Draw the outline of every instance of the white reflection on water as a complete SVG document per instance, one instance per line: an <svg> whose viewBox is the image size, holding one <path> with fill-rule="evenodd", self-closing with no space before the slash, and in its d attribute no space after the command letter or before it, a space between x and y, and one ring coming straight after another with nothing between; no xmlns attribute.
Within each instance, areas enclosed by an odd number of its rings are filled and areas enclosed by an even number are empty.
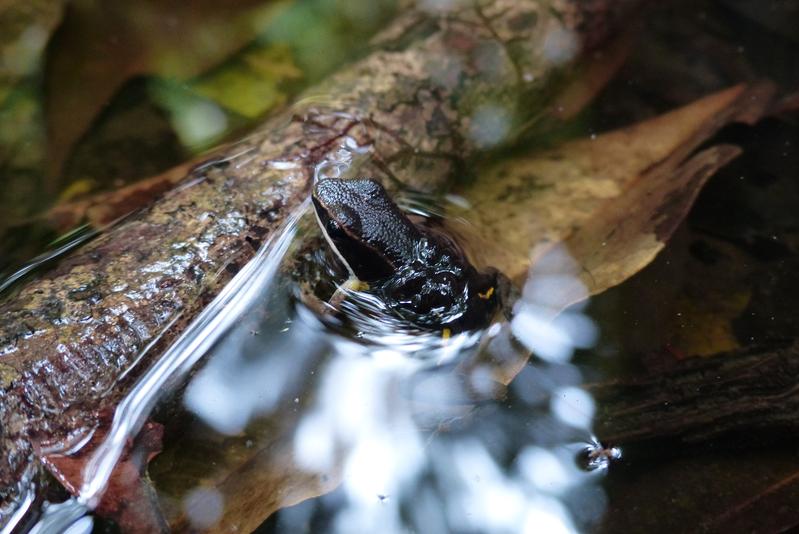
<svg viewBox="0 0 799 534"><path fill-rule="evenodd" d="M206 529L214 525L218 522L222 515L224 507L224 498L220 492L212 488L208 488L198 487L188 493L183 502L183 507L186 515L191 525L195 529Z"/></svg>
<svg viewBox="0 0 799 534"><path fill-rule="evenodd" d="M575 57L579 51L580 47L579 36L573 31L558 23L550 27L545 35L542 50L544 58L553 64L560 65L567 63Z"/></svg>
<svg viewBox="0 0 799 534"><path fill-rule="evenodd" d="M573 484L578 482L582 477L582 472L578 471L573 459L569 458L565 462L553 452L545 448L537 446L528 446L523 449L516 460L517 468L526 481L532 485L537 491L553 495L560 495Z"/></svg>
<svg viewBox="0 0 799 534"><path fill-rule="evenodd" d="M469 132L471 139L480 147L490 147L500 144L507 136L511 128L512 115L506 107L494 104L485 104L478 107L471 117Z"/></svg>
<svg viewBox="0 0 799 534"><path fill-rule="evenodd" d="M559 246L540 256L523 290L522 298L516 303L511 327L514 336L537 356L550 362L563 363L570 360L576 348L586 349L594 346L598 336L598 331L593 321L582 313L587 301L588 291L578 277L579 268L564 247ZM571 304L579 301L578 305Z"/></svg>
<svg viewBox="0 0 799 534"><path fill-rule="evenodd" d="M335 346L336 356L329 362L317 392L318 402L302 420L294 439L296 460L303 469L325 472L333 467L331 450L346 450L343 466L343 483L351 500L350 506L370 509L379 495L387 496L396 495L409 481L414 479L424 458L422 438L408 410L397 397L397 391L419 366L419 362L406 358L370 358L366 348L342 341ZM396 506L392 501L384 501L382 505L392 508Z"/></svg>
<svg viewBox="0 0 799 534"><path fill-rule="evenodd" d="M596 405L590 395L578 387L583 378L578 368L568 363L575 349L593 345L599 333L580 306L558 316L559 308L573 302L574 288L581 288L574 263L564 249L549 256L525 286L511 330L495 324L483 334L494 339L485 347L495 362L512 361L514 356L498 352L514 352L520 357L514 337L542 358L526 366L511 388L521 405L513 414L490 402L493 412L482 410L476 403L497 391L490 364L474 365L466 374L450 366L437 366L425 353L430 347L420 346L414 351L386 349L391 343L361 345L334 336L331 341L331 353L317 392L317 401L303 416L294 437L295 458L303 469L327 474L341 466L342 487L333 495L279 512L278 531L297 531L315 514L331 517L330 524L333 532L406 532L410 528L425 532L573 532L599 521L606 502L597 477L602 470L583 470L575 459L583 453L609 459L590 433ZM475 350L472 344L458 355L459 360ZM429 431L452 426L452 432Z"/></svg>
<svg viewBox="0 0 799 534"><path fill-rule="evenodd" d="M590 430L595 410L595 404L592 397L585 391L579 388L570 386L557 389L552 395L551 404L551 410L556 417L565 424L578 428Z"/></svg>
<svg viewBox="0 0 799 534"><path fill-rule="evenodd" d="M224 434L235 434L244 430L249 422L255 417L272 412L280 402L294 391L298 377L302 376L306 368L308 357L315 353L316 337L301 329L290 328L282 335L259 331L254 332L247 328L238 328L225 337L214 349L213 357L191 382L184 396L184 403L188 409L200 416L209 426ZM269 299L275 311L280 312L274 299ZM264 351L263 346L268 344L269 352ZM273 330L279 330L280 322ZM252 339L261 336L265 339Z"/></svg>

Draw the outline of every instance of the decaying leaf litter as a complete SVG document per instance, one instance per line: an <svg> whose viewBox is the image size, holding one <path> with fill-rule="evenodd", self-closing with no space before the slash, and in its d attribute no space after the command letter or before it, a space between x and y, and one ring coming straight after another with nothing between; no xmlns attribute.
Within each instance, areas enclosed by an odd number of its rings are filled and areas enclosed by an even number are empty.
<svg viewBox="0 0 799 534"><path fill-rule="evenodd" d="M694 147L712 134L714 130L728 120L744 118L755 119L769 103L768 90L761 86L747 89L739 88L711 97L700 103L690 112L702 111L707 113L700 118L712 117L717 122L709 127L702 125L700 121L683 123L667 116L661 119L667 126L648 125L653 136L661 136L666 128L678 125L684 129L674 136L672 145L650 153L635 161L639 166L626 173L620 171L617 176L625 184L632 183L627 190L633 192L630 198L621 193L616 199L602 191L596 192L596 198L587 195L586 223L570 233L566 241L577 253L578 261L585 261L590 271L599 269L602 276L591 279L589 286L592 292L598 292L623 280L645 265L663 245L673 227L684 215L696 192L708 175L736 152L731 148L709 149L696 155L693 159L688 157ZM644 209L642 218L634 220L632 226L614 241L609 239L613 246L607 256L596 257L595 238L603 229L602 224L590 229L591 224L601 220L608 227L615 226L613 200L623 205L636 193L643 191L661 200L674 191L668 187L658 188L658 176L663 181L676 169L685 176L685 183L676 182L670 187L684 187L688 193L678 197L677 201L658 213L662 220L672 221L663 232L653 232L652 221L644 215L651 214ZM611 152L614 146L625 146L608 134L597 139L574 143L578 148L587 148L595 144L597 154L602 154L605 149ZM535 169L537 164L546 166L553 157L550 153L544 156L534 155L526 161ZM485 182L477 180L474 194L469 188L457 192L468 198L472 193L475 199L486 198L479 188ZM614 159L610 156L607 169L628 162L621 150ZM759 95L754 104L746 103L742 106L738 97L743 93L751 96L750 90ZM527 264L522 260L515 265L517 277L523 277ZM662 163L661 172L642 172L657 163ZM563 149L563 153L579 155L578 149L570 145ZM584 173L577 171L576 183L586 182ZM501 264L502 258L489 256L488 263ZM616 137L630 138L630 131L622 130ZM573 176L574 170L564 165L562 173ZM623 262L607 261L630 257L634 260ZM512 176L516 169L510 164L508 174ZM555 241L564 238L555 230ZM521 173L530 171L520 164ZM610 214L605 219L595 213ZM532 238L537 243L540 236L533 234ZM587 228L587 234L581 234L580 228ZM658 238L653 240L646 236L655 234ZM601 270L613 265L613 271ZM657 211L657 201L651 211ZM403 176L403 181L408 181L408 176ZM525 242L525 252L530 243ZM634 127L631 132L640 133ZM616 185L612 189L623 189ZM647 128L646 123L639 128Z"/></svg>
<svg viewBox="0 0 799 534"><path fill-rule="evenodd" d="M582 140L573 141L544 152L502 162L487 169L485 177L463 192L471 208L463 217L485 231L486 256L503 272L515 279L556 274L547 258L548 250L566 248L574 262L569 268L579 281L561 286L551 313L556 314L568 306L623 282L651 262L682 220L705 181L718 169L739 153L734 146L717 146L695 153L695 148L726 124L737 121L752 123L769 110L774 89L768 83L756 86L733 88L705 98L691 105L631 127ZM500 381L507 384L525 363L505 361L508 370L499 370Z"/></svg>

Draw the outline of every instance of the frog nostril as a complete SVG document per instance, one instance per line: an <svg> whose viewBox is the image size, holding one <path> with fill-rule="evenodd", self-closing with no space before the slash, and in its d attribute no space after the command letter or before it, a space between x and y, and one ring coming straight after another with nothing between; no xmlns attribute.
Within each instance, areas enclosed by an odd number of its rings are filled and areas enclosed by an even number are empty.
<svg viewBox="0 0 799 534"><path fill-rule="evenodd" d="M341 229L340 225L333 219L329 219L325 224L325 228L328 234L332 236L340 234Z"/></svg>
<svg viewBox="0 0 799 534"><path fill-rule="evenodd" d="M386 194L385 190L381 184L373 179L365 179L364 182L365 183L364 192L371 198L382 198Z"/></svg>

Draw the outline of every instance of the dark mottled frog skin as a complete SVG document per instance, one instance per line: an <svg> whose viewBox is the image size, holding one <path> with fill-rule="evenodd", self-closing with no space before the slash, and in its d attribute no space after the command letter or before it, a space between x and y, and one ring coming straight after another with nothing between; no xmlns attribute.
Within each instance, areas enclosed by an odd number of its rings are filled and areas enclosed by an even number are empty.
<svg viewBox="0 0 799 534"><path fill-rule="evenodd" d="M389 308L411 322L424 327L457 331L479 328L487 324L499 304L498 272L478 272L468 261L461 249L448 238L416 225L401 211L378 182L370 179L324 179L317 183L312 194L317 219L328 242L353 275L365 282L384 299Z"/></svg>

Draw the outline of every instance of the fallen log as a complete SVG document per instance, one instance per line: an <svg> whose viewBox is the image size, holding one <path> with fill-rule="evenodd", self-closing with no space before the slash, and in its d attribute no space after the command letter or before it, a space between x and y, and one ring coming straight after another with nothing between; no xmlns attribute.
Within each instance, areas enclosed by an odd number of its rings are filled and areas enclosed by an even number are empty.
<svg viewBox="0 0 799 534"><path fill-rule="evenodd" d="M408 9L377 38L373 52L304 95L290 113L270 119L252 135L189 171L179 186L143 210L126 218L41 276L15 289L0 305L0 525L13 513L19 480L40 468L35 451L64 449L82 440L96 425L100 411L117 403L131 384L307 196L315 173L336 172L324 164L345 149L369 149L370 155L359 171L387 182L430 191L458 177L471 156L510 141L533 123L549 116L542 111L564 85L579 52L603 40L616 20L637 1L569 0L494 0L443 11ZM492 117L507 117L498 130Z"/></svg>
<svg viewBox="0 0 799 534"><path fill-rule="evenodd" d="M588 391L596 398L598 407L596 433L603 442L624 446L657 445L669 447L690 445L731 436L755 435L762 440L770 436L781 438L799 433L799 343L794 342L763 347L754 347L708 357L698 357L677 362L672 366L654 374L630 380L589 386Z"/></svg>

